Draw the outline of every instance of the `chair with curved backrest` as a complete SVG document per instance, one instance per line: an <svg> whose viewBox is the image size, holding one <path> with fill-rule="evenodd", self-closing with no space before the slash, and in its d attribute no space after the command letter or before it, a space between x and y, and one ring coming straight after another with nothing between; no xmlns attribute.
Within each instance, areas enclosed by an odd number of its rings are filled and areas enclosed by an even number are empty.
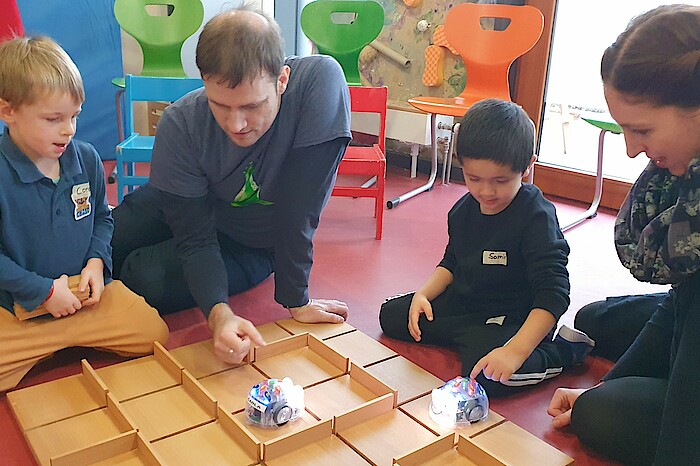
<svg viewBox="0 0 700 466"><path fill-rule="evenodd" d="M201 0L116 0L114 6L114 14L121 28L138 42L143 52L143 67L140 74L144 76L155 76L182 77L186 76L181 62L181 51L183 43L198 30L202 23L204 16L204 10ZM152 15L146 8L159 5L166 9L166 15Z"/></svg>
<svg viewBox="0 0 700 466"><path fill-rule="evenodd" d="M373 113L378 115L378 142L369 147L359 146L348 146L337 170L339 175L366 175L374 177L375 183L368 182L360 186L345 186L337 182L332 191L332 196L355 197L369 197L375 199L376 232L374 237L378 240L382 239L384 195L386 169L385 148L386 119L388 96L388 87L373 87L349 86L352 113Z"/></svg>
<svg viewBox="0 0 700 466"><path fill-rule="evenodd" d="M140 74L144 76L185 77L186 75L182 66L181 51L184 42L198 30L204 20L204 9L201 0L114 0L114 14L121 28L138 42L141 48L143 57L143 66ZM115 105L117 121L118 138L119 142L126 137L123 127L122 106L121 99L124 93L125 77L112 78L112 83L117 89L115 96ZM147 9L161 5L165 14L159 15L151 14ZM116 170L109 177L110 184L116 180Z"/></svg>
<svg viewBox="0 0 700 466"><path fill-rule="evenodd" d="M116 154L117 194L119 204L123 199L125 190L130 190L135 186L144 185L148 180L148 176L139 176L135 174L135 163L142 162L150 162L155 137L143 135L135 132L134 125L133 107L135 102L173 102L189 92L203 86L202 80L198 78L151 77L127 75L125 79L125 118L128 137L117 145Z"/></svg>
<svg viewBox="0 0 700 466"><path fill-rule="evenodd" d="M409 103L420 110L431 115L432 133L432 167L429 181L425 185L388 202L389 207L393 207L404 200L432 188L437 171L436 114L461 118L473 104L486 98L496 98L504 100L511 100L509 83L509 70L514 61L534 47L541 35L544 27L544 17L541 11L534 7L493 4L464 3L454 7L447 12L444 29L447 41L459 54L464 63L466 72L466 86L459 96L450 98L420 96L409 99ZM482 27L482 20L495 18L497 23L504 22L508 24L503 30ZM455 135L454 129L452 139Z"/></svg>
<svg viewBox="0 0 700 466"><path fill-rule="evenodd" d="M358 63L359 55L362 49L376 38L382 30L384 19L384 10L380 4L372 0L317 0L306 5L301 12L301 27L303 32L316 46L319 53L332 56L338 61L343 69L348 85L361 85Z"/></svg>

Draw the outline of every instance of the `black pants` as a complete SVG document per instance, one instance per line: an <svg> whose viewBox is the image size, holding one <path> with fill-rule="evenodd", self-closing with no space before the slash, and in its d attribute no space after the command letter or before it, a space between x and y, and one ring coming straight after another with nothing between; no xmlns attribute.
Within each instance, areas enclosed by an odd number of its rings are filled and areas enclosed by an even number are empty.
<svg viewBox="0 0 700 466"><path fill-rule="evenodd" d="M150 186L146 185L127 195L122 203L113 210L115 226L112 242L114 267L114 276L119 279L135 292L145 298L148 303L164 314L196 306L185 279L181 260L177 253L172 233L164 220L156 201L155 192ZM273 272L273 260L272 253L265 249L250 248L240 244L220 232L218 238L222 257L227 271L229 295L237 294L256 286Z"/></svg>
<svg viewBox="0 0 700 466"><path fill-rule="evenodd" d="M452 347L457 347L462 363L461 374L468 376L475 364L484 356L492 350L503 345L515 335L522 325L522 321L512 316L506 316L502 324L486 322L499 315L469 312L460 298L451 293L449 288L432 301L434 320L429 322L422 314L419 321L421 332L421 344L428 344ZM572 352L568 347L551 342L553 333L549 333L506 384L487 380L481 372L476 380L485 388L489 396L501 396L514 393L557 375L565 368L571 365ZM388 299L381 307L379 319L384 334L390 337L411 342L416 342L408 331L408 314L413 293ZM455 376L459 375L455 367Z"/></svg>
<svg viewBox="0 0 700 466"><path fill-rule="evenodd" d="M575 318L575 328L584 332L597 343L590 354L605 358L614 362L627 350L668 293L656 293L654 294L610 297L603 301L594 302L585 306L578 311Z"/></svg>
<svg viewBox="0 0 700 466"><path fill-rule="evenodd" d="M586 392L576 401L572 414L572 428L582 441L593 448L617 460L628 464L683 465L700 464L700 357L700 272L676 287L669 300L660 305L631 348L621 361L630 360L635 361L634 374L612 378L599 387ZM648 335L660 335L671 342L649 339ZM616 364L610 375L617 375L621 367ZM631 367L626 363L625 370L629 372Z"/></svg>
<svg viewBox="0 0 700 466"><path fill-rule="evenodd" d="M663 403L668 383L665 379L642 377L626 377L608 381L599 387L586 392L577 399L572 412L572 429L583 443L606 456L626 464L639 466L652 464L659 436L660 422L663 412Z"/></svg>

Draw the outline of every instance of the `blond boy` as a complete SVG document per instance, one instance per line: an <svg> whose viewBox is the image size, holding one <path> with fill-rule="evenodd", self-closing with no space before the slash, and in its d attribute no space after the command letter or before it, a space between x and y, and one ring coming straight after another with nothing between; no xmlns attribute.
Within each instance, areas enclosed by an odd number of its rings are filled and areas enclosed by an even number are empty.
<svg viewBox="0 0 700 466"><path fill-rule="evenodd" d="M168 329L155 310L120 282L111 280L111 240L113 222L106 198L103 166L97 153L91 145L73 139L78 115L84 100L84 89L79 71L66 52L50 38L14 38L0 44L0 118L6 125L0 139L0 338L3 342L3 350L0 354L0 392L15 387L26 373L39 361L66 347L93 347L128 355L141 355L151 352L153 341L166 342ZM23 321L17 320L13 310L17 304L31 311L42 305L50 314ZM68 287L68 276L80 276L78 288L89 296L82 303Z"/></svg>

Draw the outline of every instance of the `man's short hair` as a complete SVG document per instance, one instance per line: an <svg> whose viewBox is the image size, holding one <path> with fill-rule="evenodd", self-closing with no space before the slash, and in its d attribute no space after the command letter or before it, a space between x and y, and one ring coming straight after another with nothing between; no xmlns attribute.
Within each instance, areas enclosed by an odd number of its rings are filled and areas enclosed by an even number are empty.
<svg viewBox="0 0 700 466"><path fill-rule="evenodd" d="M490 160L500 165L509 166L517 173L524 173L527 169L534 154L534 142L535 134L534 125L524 110L518 105L514 103L497 99L485 99L474 104L462 119L457 138L457 144L456 149L458 160L473 159Z"/></svg>
<svg viewBox="0 0 700 466"><path fill-rule="evenodd" d="M279 26L274 19L249 4L221 13L210 20L204 27L200 35L196 51L196 63L203 78L217 78L233 89L245 80L251 80L267 75L274 79L278 77L284 64L284 43Z"/></svg>
<svg viewBox="0 0 700 466"><path fill-rule="evenodd" d="M48 37L19 37L0 43L0 97L14 107L31 104L43 97L54 92L65 92L78 102L82 103L85 97L82 79L80 73L75 64L68 55L58 44Z"/></svg>

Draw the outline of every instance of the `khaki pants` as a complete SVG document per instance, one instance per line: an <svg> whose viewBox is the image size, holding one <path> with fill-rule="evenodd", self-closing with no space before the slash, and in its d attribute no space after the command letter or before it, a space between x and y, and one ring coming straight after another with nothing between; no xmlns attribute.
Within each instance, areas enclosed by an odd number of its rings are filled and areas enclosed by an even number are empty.
<svg viewBox="0 0 700 466"><path fill-rule="evenodd" d="M0 391L5 391L15 387L31 368L40 361L51 356L59 350L70 347L89 347L110 351L127 356L138 356L152 353L154 340L164 344L168 336L168 328L155 309L146 303L144 299L127 288L121 281L115 280L106 285L100 300L97 304L82 309L70 316L59 318L48 316L20 321L10 312L0 307L0 339L2 346L0 353Z"/></svg>

